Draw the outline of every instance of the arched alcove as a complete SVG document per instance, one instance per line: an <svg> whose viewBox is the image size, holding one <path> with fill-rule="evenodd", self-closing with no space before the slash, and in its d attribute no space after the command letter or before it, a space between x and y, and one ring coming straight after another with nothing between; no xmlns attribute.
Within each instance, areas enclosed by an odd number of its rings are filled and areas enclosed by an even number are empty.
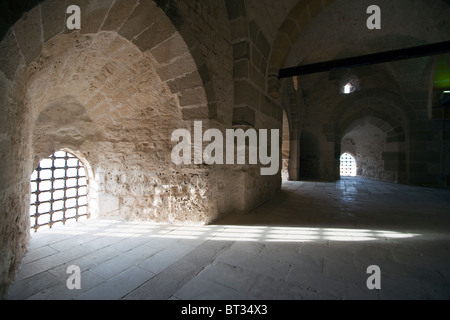
<svg viewBox="0 0 450 320"><path fill-rule="evenodd" d="M356 175L365 178L393 182L405 182L406 172L406 159L405 146L403 141L398 141L393 134L393 129L391 125L379 118L366 116L351 122L343 132L340 144L342 152L352 154L355 158L357 168Z"/></svg>
<svg viewBox="0 0 450 320"><path fill-rule="evenodd" d="M186 24L176 25L166 12L153 1L118 1L104 1L96 7L84 2L80 3L83 21L81 30L70 31L65 28L66 8L64 2L46 1L37 2L3 34L0 45L0 83L2 112L0 145L2 152L1 185L2 205L2 225L5 229L0 240L5 251L1 255L0 295L4 292L27 248L29 237L30 175L41 159L62 148L68 148L89 161L98 188L98 214L103 217L165 221L192 221L206 224L217 216L217 203L211 200L208 168L175 168L170 164L171 134L173 130L187 127L192 119L205 120L205 128L215 117L215 96L210 75L197 41ZM165 8L172 14L174 8Z"/></svg>

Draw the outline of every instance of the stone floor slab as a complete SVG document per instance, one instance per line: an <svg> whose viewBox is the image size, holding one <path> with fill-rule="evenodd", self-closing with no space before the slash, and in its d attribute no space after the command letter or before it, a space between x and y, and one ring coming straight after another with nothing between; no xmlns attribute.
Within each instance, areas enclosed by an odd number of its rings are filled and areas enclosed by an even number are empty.
<svg viewBox="0 0 450 320"><path fill-rule="evenodd" d="M209 226L168 225L145 222L90 220L32 234L29 250L10 289L8 298L16 300L123 299L231 299L236 300L295 299L450 299L450 191L399 185L361 179L344 179L335 183L313 182L286 182L277 196L247 215L229 214ZM69 290L66 285L67 269L71 265L80 266L82 290ZM365 284L368 278L367 269L370 265L378 265L381 270L381 290L369 290Z"/></svg>

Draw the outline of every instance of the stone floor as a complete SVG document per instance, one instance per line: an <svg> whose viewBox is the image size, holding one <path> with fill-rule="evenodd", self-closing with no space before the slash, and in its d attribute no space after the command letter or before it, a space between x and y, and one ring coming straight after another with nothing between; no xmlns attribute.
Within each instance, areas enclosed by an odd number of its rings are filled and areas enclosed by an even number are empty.
<svg viewBox="0 0 450 320"><path fill-rule="evenodd" d="M334 183L308 182L286 182L279 196L247 215L230 215L209 226L172 225L94 220L33 234L29 251L10 290L9 299L139 299L226 300L369 299L450 299L450 191L390 184L360 179L345 179ZM381 290L369 290L366 283L371 274L366 273L370 265L380 266ZM81 269L81 289L69 290L66 283L70 276L67 271L72 264Z"/></svg>

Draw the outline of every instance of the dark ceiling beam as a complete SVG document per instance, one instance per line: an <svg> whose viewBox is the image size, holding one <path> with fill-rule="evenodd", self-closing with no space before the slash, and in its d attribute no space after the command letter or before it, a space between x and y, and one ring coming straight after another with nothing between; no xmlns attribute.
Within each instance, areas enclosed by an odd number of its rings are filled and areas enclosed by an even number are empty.
<svg viewBox="0 0 450 320"><path fill-rule="evenodd" d="M351 68L390 62L417 58L442 54L450 52L450 41L403 49L395 50L349 58L342 59L331 61L318 63L307 65L281 69L279 73L279 79L310 74Z"/></svg>

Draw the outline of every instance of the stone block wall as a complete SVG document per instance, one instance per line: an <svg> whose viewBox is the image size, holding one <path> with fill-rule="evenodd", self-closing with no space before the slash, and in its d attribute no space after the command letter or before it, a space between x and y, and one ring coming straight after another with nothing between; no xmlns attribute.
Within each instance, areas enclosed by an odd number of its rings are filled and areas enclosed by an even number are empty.
<svg viewBox="0 0 450 320"><path fill-rule="evenodd" d="M28 247L30 220L28 215L30 196L29 191L31 160L31 141L30 126L23 123L29 123L30 113L24 106L23 99L25 92L24 83L16 78L23 74L24 60L16 41L14 32L9 31L0 45L0 55L3 59L0 63L1 70L0 75L0 88L1 93L0 104L2 112L0 127L0 148L1 152L0 171L1 180L0 187L0 299L4 295L20 263L22 257L26 252ZM14 57L11 65L5 58L9 56Z"/></svg>
<svg viewBox="0 0 450 320"><path fill-rule="evenodd" d="M68 30L65 24L68 17L64 1L45 0L22 6L6 28L0 44L1 123L0 136L2 181L0 185L1 207L1 228L0 295L4 295L27 248L29 233L29 181L31 173L40 160L63 148L71 150L90 165L96 194L92 196L97 216L107 218L177 222L211 223L222 214L232 211L248 212L279 190L282 176L260 177L259 167L241 166L173 165L169 156L175 144L171 140L172 131L182 128L191 129L194 121L203 121L204 129L217 128L223 132L237 124L249 124L254 128L281 129L281 106L267 95L266 71L271 47L265 35L254 22L239 14L233 17L232 11L241 8L238 2L230 6L229 1L165 1L115 0L101 1L73 0L71 4L80 6L82 30Z"/></svg>
<svg viewBox="0 0 450 320"><path fill-rule="evenodd" d="M447 40L449 32L449 9L440 0L430 5L420 1L381 1L386 28L374 33L365 28L367 1L352 0L352 6L345 0L300 1L294 0L108 0L102 1L72 0L81 10L82 29L74 31L66 29L66 2L58 0L5 0L0 15L0 177L0 222L0 296L4 293L26 249L29 235L29 178L39 160L62 148L68 148L90 163L96 186L97 212L100 217L159 221L208 223L229 211L248 212L280 190L282 175L260 176L259 166L237 165L172 165L170 156L174 143L170 140L173 130L183 128L192 131L193 121L203 121L203 129L216 128L223 132L231 128L278 129L282 133L283 109L287 114L290 139L288 167L289 177L334 181L339 178L339 155L347 148L345 136L357 132L357 127L368 123L381 131L377 151L361 144L359 164L363 176L391 181L432 186L449 186L450 177L450 130L448 110L429 107L429 89L433 59L425 58L344 72L325 73L280 81L277 77L281 68L391 49L396 46L410 46ZM341 84L355 76L363 89L349 96L339 95ZM412 19L412 23L398 25L399 17Z"/></svg>

